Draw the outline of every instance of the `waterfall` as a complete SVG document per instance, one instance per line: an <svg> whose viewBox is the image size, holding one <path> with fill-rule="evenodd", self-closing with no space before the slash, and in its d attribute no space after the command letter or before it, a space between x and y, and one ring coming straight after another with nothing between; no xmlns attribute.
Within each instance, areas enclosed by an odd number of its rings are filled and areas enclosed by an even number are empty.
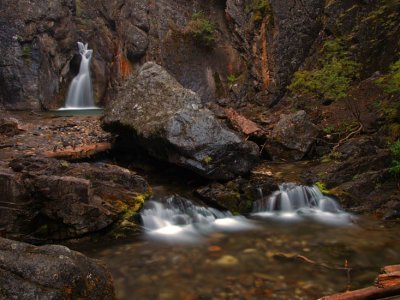
<svg viewBox="0 0 400 300"><path fill-rule="evenodd" d="M322 221L331 222L343 221L348 222L350 219L350 215L343 211L338 203L332 198L322 194L317 186L307 186L297 185L293 183L284 183L279 186L279 190L274 192L268 197L263 196L254 203L253 210L253 216L270 217L297 218L302 217L312 217ZM262 191L258 193L262 195Z"/></svg>
<svg viewBox="0 0 400 300"><path fill-rule="evenodd" d="M90 73L90 63L92 58L93 50L88 49L88 44L84 44L78 41L79 52L81 56L81 60L80 69L78 75L73 79L69 88L68 95L66 101L65 108L70 109L95 108Z"/></svg>
<svg viewBox="0 0 400 300"><path fill-rule="evenodd" d="M146 202L140 214L144 228L149 235L156 238L165 238L186 241L194 241L199 239L203 235L218 230L238 230L249 229L254 227L248 219L238 216L234 216L228 211L221 211L210 207L206 207L195 205L191 201L179 196L173 196L161 201L150 200Z"/></svg>

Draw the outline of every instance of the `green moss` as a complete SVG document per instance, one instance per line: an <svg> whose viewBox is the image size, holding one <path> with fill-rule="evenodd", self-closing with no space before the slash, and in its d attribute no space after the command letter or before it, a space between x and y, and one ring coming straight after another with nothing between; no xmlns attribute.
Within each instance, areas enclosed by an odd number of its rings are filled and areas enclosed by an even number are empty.
<svg viewBox="0 0 400 300"><path fill-rule="evenodd" d="M359 78L360 74L361 65L350 58L350 53L345 50L345 45L341 39L337 39L325 42L321 50L322 57L320 61L320 67L312 70L297 71L294 75L292 83L288 88L293 94L298 96L305 95L333 101L341 99L346 96L352 82Z"/></svg>
<svg viewBox="0 0 400 300"><path fill-rule="evenodd" d="M207 165L211 163L213 159L211 159L213 158L209 156L205 156L205 158L204 156L202 160L203 162L203 163Z"/></svg>
<svg viewBox="0 0 400 300"><path fill-rule="evenodd" d="M190 21L188 25L188 31L193 37L197 41L203 45L207 47L212 47L215 42L216 38L216 32L215 25L205 16L203 12L198 12L193 14Z"/></svg>
<svg viewBox="0 0 400 300"><path fill-rule="evenodd" d="M82 5L80 0L76 0L75 3L75 7L76 15L77 17L81 17L82 15Z"/></svg>
<svg viewBox="0 0 400 300"><path fill-rule="evenodd" d="M400 176L400 140L398 139L397 141L390 146L390 150L392 158L392 161L390 169L391 174L392 174L395 176Z"/></svg>
<svg viewBox="0 0 400 300"><path fill-rule="evenodd" d="M327 189L325 184L319 181L315 183L315 184L321 192L322 193L327 195L331 194L329 190Z"/></svg>
<svg viewBox="0 0 400 300"><path fill-rule="evenodd" d="M60 160L60 166L63 168L68 168L70 164L66 161L62 160L61 162Z"/></svg>

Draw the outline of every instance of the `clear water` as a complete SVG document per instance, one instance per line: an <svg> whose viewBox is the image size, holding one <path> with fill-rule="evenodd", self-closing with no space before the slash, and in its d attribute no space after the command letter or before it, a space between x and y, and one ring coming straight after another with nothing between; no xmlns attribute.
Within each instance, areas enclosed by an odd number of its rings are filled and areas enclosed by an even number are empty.
<svg viewBox="0 0 400 300"><path fill-rule="evenodd" d="M371 285L380 268L385 265L400 263L400 237L398 233L399 227L386 228L374 220L347 215L346 219L339 222L322 222L323 218L304 217L288 218L276 215L272 218L261 216L252 216L248 219L233 216L226 212L220 212L188 203L177 203L169 198L159 198L159 203L151 201L142 213L148 220L143 220L148 229L137 239L110 245L109 242L81 246L79 250L106 263L113 275L118 299L315 299L324 295L363 287ZM342 214L323 211L321 213L333 214L332 218L341 218ZM203 219L195 220L197 214L202 214ZM351 270L344 269L346 260ZM193 240L181 239L186 236Z"/></svg>

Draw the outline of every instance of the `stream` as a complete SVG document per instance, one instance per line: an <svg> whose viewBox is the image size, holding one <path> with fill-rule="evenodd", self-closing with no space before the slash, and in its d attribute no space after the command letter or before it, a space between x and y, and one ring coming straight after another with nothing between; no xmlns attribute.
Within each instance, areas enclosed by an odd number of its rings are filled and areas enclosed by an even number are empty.
<svg viewBox="0 0 400 300"><path fill-rule="evenodd" d="M400 245L397 225L390 226L365 217L351 215L341 210L334 201L324 196L316 188L284 184L279 191L271 195L261 195L255 206L255 212L247 216L237 216L198 204L195 199L190 199L168 193L168 186L156 185L154 197L146 203L141 213L144 229L140 236L125 241L89 243L77 246L82 253L105 262L113 276L118 299L186 299L316 299L324 295L370 286L382 266L400 263Z"/></svg>

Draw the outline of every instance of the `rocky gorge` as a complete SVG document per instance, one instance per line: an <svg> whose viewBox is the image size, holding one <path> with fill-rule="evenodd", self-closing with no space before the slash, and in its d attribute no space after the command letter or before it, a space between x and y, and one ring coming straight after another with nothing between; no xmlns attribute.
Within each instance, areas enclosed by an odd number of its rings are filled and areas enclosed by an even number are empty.
<svg viewBox="0 0 400 300"><path fill-rule="evenodd" d="M0 268L0 299L96 299L135 298L122 290L133 284L139 298L148 299L310 299L343 291L340 287L318 287L288 279L286 287L281 278L276 290L269 285L277 279L257 269L264 261L307 261L309 253L321 259L334 259L313 251L311 239L292 242L285 231L268 224L282 235L259 236L249 234L256 242L254 246L243 236L237 238L246 248L241 253L235 244L215 234L210 237L204 254L177 246L176 251L168 255L152 244L138 242L126 248L113 243L139 238L148 228L143 228L143 213L146 204L166 196L192 200L196 204L232 214L222 216L240 223L236 215L251 217L256 203L277 191L287 182L303 186L316 185L323 194L336 200L347 212L376 220L384 228L396 228L400 215L399 161L400 57L400 2L396 0L363 1L275 0L145 0L59 0L55 1L1 0L0 5ZM88 43L93 52L91 74L96 105L104 108L101 116L55 111L64 105L70 82L79 71L80 58L76 46L77 41ZM152 279L151 270L159 261L167 283L174 286L165 268L170 265L173 276L195 276L204 286L203 291L186 289L184 294L152 294L142 288ZM107 256L104 261L121 264L121 269L109 266L116 283L115 292L109 271L103 265L63 246L38 245L60 243L99 259L111 249L94 252L83 245L105 240L120 253L136 257L129 267L138 277L138 282L120 283L131 276L124 265ZM339 245L335 258L353 259L357 289L366 282L359 273L373 272L356 255L357 251L373 252L361 241L356 245L332 229L321 228L335 234L327 235ZM240 275L215 273L226 277L229 284L223 292L200 276L207 269L237 267L245 260L254 271L240 270ZM371 246L397 249L398 239L390 237ZM398 258L389 251L379 264L396 264ZM194 208L177 199L180 208L192 218ZM143 255L149 266L139 277L142 266L135 254ZM398 287L398 274L393 270L389 285ZM199 267L187 266L190 260L196 261ZM184 266L178 271L171 262ZM257 251L265 253L263 259L256 255ZM272 275L280 272L271 265ZM185 218L180 215L177 225ZM147 248L153 251L151 259ZM302 253L296 256L290 250Z"/></svg>

